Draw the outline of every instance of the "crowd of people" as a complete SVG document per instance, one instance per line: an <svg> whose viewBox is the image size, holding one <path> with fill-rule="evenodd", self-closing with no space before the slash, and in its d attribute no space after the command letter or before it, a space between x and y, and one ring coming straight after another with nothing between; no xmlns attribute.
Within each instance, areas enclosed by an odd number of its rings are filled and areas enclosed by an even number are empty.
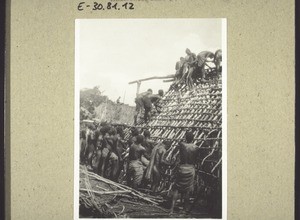
<svg viewBox="0 0 300 220"><path fill-rule="evenodd" d="M196 171L196 164L201 160L200 155L200 148L193 144L194 140L194 133L188 130L184 132L184 141L181 141L169 151L172 143L169 139L155 139L163 141L154 142L151 138L150 131L145 128L141 129L137 125L140 118L146 123L150 121L154 111L160 113L162 108L160 101L164 95L164 90L159 90L157 94L153 94L152 88L145 92L137 94L135 100L136 106L134 118L134 126L116 125L106 122L89 125L81 127L80 134L80 163L86 165L88 169L104 177L116 182L124 183L135 189L148 189L154 194L160 192L162 188L162 183L166 178L166 171L172 171L169 175L168 181L172 182L171 187L172 195L170 212L173 213L174 209L179 193L181 194L184 204L185 211L189 211L191 207L189 203L190 197L194 190ZM207 51L203 51L196 55L186 48L186 57L181 57L175 66L176 72L174 76L176 85L183 83L189 87L193 87L195 80L203 81L215 74L221 73L222 51L218 50L214 53ZM212 62L214 67L209 66L207 62ZM120 104L120 96L116 102ZM138 81L138 89L141 82Z"/></svg>
<svg viewBox="0 0 300 220"><path fill-rule="evenodd" d="M197 55L193 53L187 47L186 51L186 57L180 57L180 61L176 62L175 69L176 70L175 77L175 83L177 84L182 83L186 83L189 87L193 87L193 82L197 79L204 81L207 79L208 73L213 73L217 74L221 72L222 52L220 49L213 53L209 51L202 51ZM206 63L213 62L215 67L212 67Z"/></svg>
<svg viewBox="0 0 300 220"><path fill-rule="evenodd" d="M101 123L96 126L87 126L82 128L80 134L80 162L99 175L117 182L122 182L135 189L142 188L149 188L153 193L157 193L163 177L167 168L174 167L176 172L172 173L173 177L172 192L173 196L171 210L172 213L179 193L184 197L186 211L188 211L189 201L189 197L192 192L194 187L195 171L195 165L197 161L198 152L199 148L192 143L194 138L192 132L187 131L185 135L185 140L178 144L172 154L179 154L176 160L167 160L166 153L171 146L171 141L165 140L157 143L151 140L150 132L146 129L142 130L136 127L130 127L130 134L125 140L125 134L124 129L129 129L123 126L112 125L107 123Z"/></svg>

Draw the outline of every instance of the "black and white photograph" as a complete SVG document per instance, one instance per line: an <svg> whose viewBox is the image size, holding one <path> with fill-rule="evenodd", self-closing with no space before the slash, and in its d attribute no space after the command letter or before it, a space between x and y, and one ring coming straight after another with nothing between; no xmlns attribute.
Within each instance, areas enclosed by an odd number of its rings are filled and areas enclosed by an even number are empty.
<svg viewBox="0 0 300 220"><path fill-rule="evenodd" d="M170 19L76 19L75 24L75 76L74 179L74 219L123 218L179 218L226 219L227 203L227 88L227 65L226 18Z"/></svg>

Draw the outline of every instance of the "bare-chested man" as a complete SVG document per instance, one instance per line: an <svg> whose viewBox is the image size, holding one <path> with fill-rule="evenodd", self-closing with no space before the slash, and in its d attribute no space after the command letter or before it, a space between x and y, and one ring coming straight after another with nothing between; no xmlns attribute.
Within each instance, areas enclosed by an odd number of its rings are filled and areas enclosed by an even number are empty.
<svg viewBox="0 0 300 220"><path fill-rule="evenodd" d="M95 164L95 171L98 175L102 175L101 171L102 171L101 169L102 165L100 165L102 153L104 142L103 135L100 133L98 136L96 144L96 160L94 166Z"/></svg>
<svg viewBox="0 0 300 220"><path fill-rule="evenodd" d="M97 153L96 166L97 168L96 173L97 173L102 176L104 176L105 166L105 162L106 162L109 151L107 139L109 138L109 132L111 128L109 125L103 125L100 130L99 136L97 142Z"/></svg>
<svg viewBox="0 0 300 220"><path fill-rule="evenodd" d="M124 164L124 156L127 149L126 141L124 139L125 134L124 133L123 127L119 126L115 129L117 130L117 135L116 135L118 142L116 147L118 152L117 153L118 158L119 162L119 166L116 176L117 180L118 179L123 168L123 171L125 171Z"/></svg>
<svg viewBox="0 0 300 220"><path fill-rule="evenodd" d="M80 133L80 161L81 163L85 163L86 157L85 153L86 153L87 144L86 139L86 133L83 129Z"/></svg>
<svg viewBox="0 0 300 220"><path fill-rule="evenodd" d="M192 132L186 132L185 136L186 142L181 142L177 147L179 151L179 158L180 160L179 165L177 169L174 187L173 188L173 196L171 209L171 213L173 213L174 208L176 201L178 197L178 192L181 193L181 194L184 199L185 212L186 211L188 211L189 199L190 193L193 192L194 188L195 168L195 166L199 152L199 148L195 145L192 142L194 138Z"/></svg>
<svg viewBox="0 0 300 220"><path fill-rule="evenodd" d="M183 72L184 72L182 79L186 79L186 84L190 87L192 87L193 82L192 80L192 76L194 71L196 67L197 59L196 60L196 55L190 51L191 50L187 48L186 51L187 57L186 55L184 64L183 68Z"/></svg>
<svg viewBox="0 0 300 220"><path fill-rule="evenodd" d="M197 56L198 68L199 66L201 75L200 77L204 80L206 77L206 73L205 66L208 58L212 59L214 58L214 54L212 52L208 51L204 51L200 52Z"/></svg>
<svg viewBox="0 0 300 220"><path fill-rule="evenodd" d="M111 128L109 132L109 137L106 138L107 142L107 146L106 146L109 151L106 158L105 159L105 165L106 175L103 175L110 179L114 181L117 181L117 174L119 167L119 151L117 150L118 146L118 141L117 132L115 128Z"/></svg>
<svg viewBox="0 0 300 220"><path fill-rule="evenodd" d="M95 131L95 137L97 141L98 139L98 138L101 134L101 130L100 132L101 128L106 124L104 123L100 123L97 127Z"/></svg>
<svg viewBox="0 0 300 220"><path fill-rule="evenodd" d="M144 171L146 168L141 161L142 154L143 156L145 152L145 148L140 144L142 144L144 139L143 135L137 135L135 143L132 144L129 150L129 160L127 177L128 185L134 188L135 189L137 189L139 185L140 185L144 175Z"/></svg>
<svg viewBox="0 0 300 220"><path fill-rule="evenodd" d="M95 153L96 147L95 133L94 131L90 131L87 144L87 155L88 153L87 160L87 166L88 164L87 168L89 169L92 169L92 164L93 154Z"/></svg>
<svg viewBox="0 0 300 220"><path fill-rule="evenodd" d="M143 134L144 136L144 140L142 144L142 145L145 149L145 153L144 156L148 161L149 162L154 145L155 144L153 140L152 142L150 135L151 137L150 131L148 130L144 130ZM149 164L144 164L147 165Z"/></svg>
<svg viewBox="0 0 300 220"><path fill-rule="evenodd" d="M151 103L152 104L154 105L156 111L159 112L161 111L161 106L160 101L162 98L164 94L163 90L159 90L158 93L159 94L153 94L149 96ZM151 109L150 110L151 112Z"/></svg>
<svg viewBox="0 0 300 220"><path fill-rule="evenodd" d="M134 118L134 122L135 126L137 124L137 120L139 116L140 115L143 108L144 108L144 118L146 121L149 113L150 113L152 105L151 101L149 97L153 93L152 89L148 89L147 91L139 94L137 94L136 100L135 98L136 108Z"/></svg>
<svg viewBox="0 0 300 220"><path fill-rule="evenodd" d="M140 129L136 128L137 127L132 127L131 130L131 135L127 142L127 143L129 147L134 143L136 142L136 139L139 134L140 136Z"/></svg>
<svg viewBox="0 0 300 220"><path fill-rule="evenodd" d="M95 135L95 141L96 139L95 143L96 159L93 164L93 169L94 169L97 174L98 172L98 167L100 158L99 155L99 150L101 153L101 149L103 137L100 130L101 130L101 129L103 125L104 124L99 124L97 127L97 128L94 133Z"/></svg>
<svg viewBox="0 0 300 220"><path fill-rule="evenodd" d="M86 141L87 146L86 146L84 154L87 159L88 156L88 145L89 143L92 130L92 129L91 125L87 125L85 129L85 133Z"/></svg>
<svg viewBox="0 0 300 220"><path fill-rule="evenodd" d="M166 161L165 155L167 151L170 147L172 142L165 140L161 143L157 144L154 148L152 152L150 161L149 166L146 173L146 179L148 179L152 180L152 184L151 188L153 192L157 192L158 188L159 185L162 178L163 172L165 171L164 166L166 165L170 165L170 163Z"/></svg>
<svg viewBox="0 0 300 220"><path fill-rule="evenodd" d="M180 59L177 63L176 61L175 70L176 70L175 77L176 82L178 83L179 81L182 77L183 73L183 69L185 61L186 60L182 57L180 57Z"/></svg>
<svg viewBox="0 0 300 220"><path fill-rule="evenodd" d="M158 89L158 95L161 97L158 99L159 100L153 103L155 107L157 112L160 113L161 113L162 109L162 103L160 101L163 97L164 96L164 92L161 88L159 91Z"/></svg>
<svg viewBox="0 0 300 220"><path fill-rule="evenodd" d="M216 70L218 72L216 73L221 72L221 68L222 56L222 50L220 49L216 51L214 57L214 62L216 66Z"/></svg>
<svg viewBox="0 0 300 220"><path fill-rule="evenodd" d="M144 108L144 120L146 124L150 119L151 117L152 103L151 98L153 93L152 89L148 89L148 93L142 97L143 104Z"/></svg>
<svg viewBox="0 0 300 220"><path fill-rule="evenodd" d="M150 136L150 131L148 130L144 130L143 134L144 138L142 145L145 149L145 153L144 154L141 158L141 160L144 166L146 166L146 168L148 168L151 157L152 151L154 147L155 144L154 141L151 140ZM143 178L142 183L141 185L146 187L150 182L149 179Z"/></svg>

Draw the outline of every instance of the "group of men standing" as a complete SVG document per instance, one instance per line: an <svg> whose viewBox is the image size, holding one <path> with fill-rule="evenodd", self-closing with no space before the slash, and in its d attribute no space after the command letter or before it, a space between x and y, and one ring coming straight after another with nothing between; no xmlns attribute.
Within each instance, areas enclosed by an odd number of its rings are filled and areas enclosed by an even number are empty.
<svg viewBox="0 0 300 220"><path fill-rule="evenodd" d="M173 173L174 181L172 189L173 193L171 212L173 211L179 192L184 197L186 211L188 209L189 201L189 197L194 188L195 170L195 164L197 163L198 147L192 143L194 138L192 133L187 131L185 137L185 141L178 144L173 151L174 154L179 153L178 160L172 162L166 158L168 150L173 142L166 140L156 143L152 141L148 130L141 130L137 128L132 128L130 138L124 141L124 129L120 126L114 126L102 123L95 129L89 127L85 130L81 130L80 141L80 157L81 163L85 163L89 169L93 169L95 173L117 182L118 182L121 173L125 174L127 185L138 190L139 187L146 188L150 183L152 192L157 192L163 177L168 166L176 166L176 172Z"/></svg>
<svg viewBox="0 0 300 220"><path fill-rule="evenodd" d="M81 163L85 163L89 169L93 169L96 173L112 180L117 181L120 171L119 167L122 163L122 154L125 149L125 144L123 140L124 135L122 127L113 127L105 123L102 123L96 127L92 126L88 126L80 132L80 159Z"/></svg>

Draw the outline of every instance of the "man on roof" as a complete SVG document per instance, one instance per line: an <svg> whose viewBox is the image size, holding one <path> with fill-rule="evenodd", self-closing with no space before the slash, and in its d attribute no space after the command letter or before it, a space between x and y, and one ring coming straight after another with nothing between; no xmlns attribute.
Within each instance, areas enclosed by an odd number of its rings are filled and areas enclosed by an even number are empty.
<svg viewBox="0 0 300 220"><path fill-rule="evenodd" d="M216 67L216 71L217 73L221 72L222 64L221 66L222 60L222 50L220 49L216 51L214 55L214 62Z"/></svg>
<svg viewBox="0 0 300 220"><path fill-rule="evenodd" d="M186 84L190 87L192 87L193 82L191 77L193 73L196 68L197 59L195 54L190 51L191 50L187 48L186 50L186 54L185 61L183 69L184 74L183 75L183 79L186 79Z"/></svg>
<svg viewBox="0 0 300 220"><path fill-rule="evenodd" d="M144 109L144 119L145 123L146 123L150 120L151 116L152 105L153 103L157 111L159 110L159 102L163 95L163 90L159 90L159 93L154 95L152 89L148 89L146 92L138 94L135 100L136 104L136 112L134 118L134 122L136 126L137 122L137 119L139 114L141 113L142 109Z"/></svg>
<svg viewBox="0 0 300 220"><path fill-rule="evenodd" d="M176 62L175 69L176 70L175 74L175 78L176 82L179 82L181 80L183 73L183 69L185 61L185 58L184 57L180 57L180 60Z"/></svg>
<svg viewBox="0 0 300 220"><path fill-rule="evenodd" d="M161 110L161 106L160 101L162 98L164 94L164 92L161 88L158 92L158 94L153 94L149 96L152 104L154 105L155 109L159 114Z"/></svg>
<svg viewBox="0 0 300 220"><path fill-rule="evenodd" d="M134 124L138 124L137 123L138 116L141 114L143 107L145 111L145 115L149 113L151 110L152 105L151 101L149 97L153 93L152 89L148 89L147 91L139 94L137 94L137 96L135 100L136 106L134 118Z"/></svg>
<svg viewBox="0 0 300 220"><path fill-rule="evenodd" d="M199 66L200 70L200 78L204 80L205 80L206 76L206 72L205 67L207 65L206 63L209 58L212 59L215 57L214 53L213 53L209 51L203 51L201 52L197 55L198 68Z"/></svg>

